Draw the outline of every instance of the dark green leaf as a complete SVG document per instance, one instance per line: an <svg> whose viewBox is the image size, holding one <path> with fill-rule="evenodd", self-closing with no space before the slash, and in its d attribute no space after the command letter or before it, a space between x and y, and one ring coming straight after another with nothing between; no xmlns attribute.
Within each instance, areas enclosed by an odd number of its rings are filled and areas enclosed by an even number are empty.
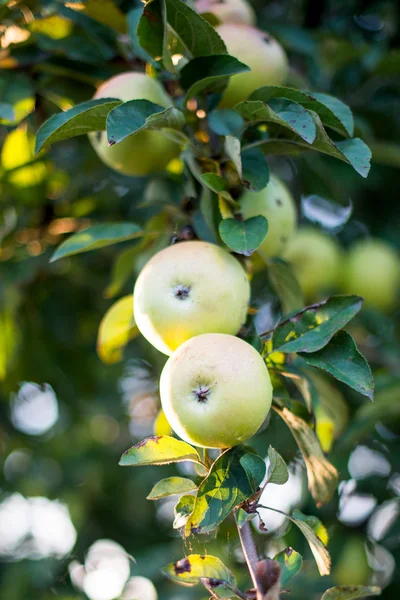
<svg viewBox="0 0 400 600"><path fill-rule="evenodd" d="M298 313L283 321L275 330L272 337L273 343L273 349L288 353L295 352L305 352L310 353L321 349L329 342L335 333L346 325L359 311L362 305L362 298L355 296L334 296L320 303L310 306Z"/></svg>
<svg viewBox="0 0 400 600"><path fill-rule="evenodd" d="M259 148L250 149L244 150L241 155L242 171L242 181L246 188L250 189L252 191L260 191L267 186L269 179L269 167L264 154Z"/></svg>
<svg viewBox="0 0 400 600"><path fill-rule="evenodd" d="M216 193L222 193L226 188L226 183L224 179L220 176L214 173L205 173L200 176L202 182L210 189Z"/></svg>
<svg viewBox="0 0 400 600"><path fill-rule="evenodd" d="M169 477L157 482L147 497L148 500L155 500L177 494L183 494L198 489L195 483L189 479L181 477Z"/></svg>
<svg viewBox="0 0 400 600"><path fill-rule="evenodd" d="M203 90L221 92L227 84L230 76L250 70L248 66L242 63L232 56L224 54L220 54L213 56L201 56L193 59L186 64L180 72L181 78L181 84L186 91L185 98L187 100L198 95Z"/></svg>
<svg viewBox="0 0 400 600"><path fill-rule="evenodd" d="M173 525L174 529L179 529L185 526L189 518L193 511L195 503L195 495L183 495L178 501L174 508L175 517Z"/></svg>
<svg viewBox="0 0 400 600"><path fill-rule="evenodd" d="M166 34L165 13L165 4L164 0L154 0L147 3L141 10L141 14L136 27L136 34L139 47L156 60L162 60L164 53L164 47ZM132 19L130 26L134 26L135 15ZM135 34L131 35L131 39L135 39Z"/></svg>
<svg viewBox="0 0 400 600"><path fill-rule="evenodd" d="M142 99L138 100L132 100L119 105L108 114L106 122L108 141L110 145L119 143L129 136L145 129L176 128L182 127L184 123L184 117L181 112L173 107L164 108L147 100Z"/></svg>
<svg viewBox="0 0 400 600"><path fill-rule="evenodd" d="M286 483L289 478L289 474L287 466L285 462L281 456L276 451L272 446L269 446L268 453L269 462L268 471L268 483L271 483L281 485Z"/></svg>
<svg viewBox="0 0 400 600"><path fill-rule="evenodd" d="M381 588L374 586L353 585L351 586L339 586L331 588L326 591L321 598L321 600L354 600L360 598L364 598L372 596L377 596L381 595Z"/></svg>
<svg viewBox="0 0 400 600"><path fill-rule="evenodd" d="M301 289L297 280L294 275L290 265L279 259L276 258L269 261L267 274L272 286L279 298L281 306L282 312L284 316L300 309L303 305L303 298Z"/></svg>
<svg viewBox="0 0 400 600"><path fill-rule="evenodd" d="M121 104L121 100L108 98L102 98L79 104L68 110L57 114L46 121L37 132L35 152L37 154L44 145L49 145L55 142L67 139L94 131L102 131L106 129L106 119L109 112L114 108Z"/></svg>
<svg viewBox="0 0 400 600"><path fill-rule="evenodd" d="M142 229L135 223L125 222L127 223L112 223L94 226L74 234L61 244L56 250L51 259L52 262L64 257L93 250L138 237L143 234Z"/></svg>
<svg viewBox="0 0 400 600"><path fill-rule="evenodd" d="M189 461L197 463L201 462L197 450L185 442L181 441L169 436L151 436L143 440L126 451L122 456L119 463L122 466L162 465L176 462Z"/></svg>
<svg viewBox="0 0 400 600"><path fill-rule="evenodd" d="M275 561L279 562L282 568L280 582L281 580L281 586L285 587L292 577L301 569L303 562L302 556L296 551L293 548L289 547L277 554L274 558Z"/></svg>
<svg viewBox="0 0 400 600"><path fill-rule="evenodd" d="M266 463L261 457L256 454L249 452L240 458L240 463L245 471L250 483L252 489L257 490L261 484L265 476L266 472Z"/></svg>
<svg viewBox="0 0 400 600"><path fill-rule="evenodd" d="M175 582L187 585L195 585L199 583L202 578L219 579L233 586L236 586L235 578L231 571L225 566L219 558L209 555L202 556L198 555L190 555L174 563L172 563L161 569L164 574Z"/></svg>
<svg viewBox="0 0 400 600"><path fill-rule="evenodd" d="M333 337L327 345L318 351L311 354L305 353L298 353L308 364L326 371L339 380L366 396L373 400L374 380L368 363L364 357L358 350L356 344L350 335L344 331L338 331Z"/></svg>
<svg viewBox="0 0 400 600"><path fill-rule="evenodd" d="M209 113L208 117L210 129L218 135L225 136L235 136L239 134L243 126L244 122L240 115L234 111L229 109L216 109Z"/></svg>
<svg viewBox="0 0 400 600"><path fill-rule="evenodd" d="M147 62L151 62L152 57L141 45L139 41L138 32L138 26L143 14L143 7L138 7L130 10L127 15L128 29L128 33L134 55L138 57ZM153 36L151 41L157 40L157 36Z"/></svg>
<svg viewBox="0 0 400 600"><path fill-rule="evenodd" d="M250 256L260 246L267 234L268 230L268 223L264 216L257 216L244 221L240 221L232 218L224 219L219 226L219 231L222 241L235 252L246 256Z"/></svg>

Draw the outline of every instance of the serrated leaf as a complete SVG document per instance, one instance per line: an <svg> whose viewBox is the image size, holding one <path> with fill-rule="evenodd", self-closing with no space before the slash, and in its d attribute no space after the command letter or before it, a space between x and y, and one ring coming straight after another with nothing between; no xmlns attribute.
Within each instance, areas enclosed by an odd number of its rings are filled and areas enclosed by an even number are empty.
<svg viewBox="0 0 400 600"><path fill-rule="evenodd" d="M250 466L254 459L245 460L247 472L239 460L246 454L243 448L237 447L224 452L214 463L208 475L200 485L198 491L193 512L186 526L186 534L197 533L206 533L212 531L229 515L231 511L254 494L259 486L260 464L254 470L254 465ZM253 474L250 481L248 474L250 467Z"/></svg>
<svg viewBox="0 0 400 600"><path fill-rule="evenodd" d="M244 124L244 122L240 115L234 111L229 109L215 109L208 114L209 125L211 130L218 135L225 136L238 136Z"/></svg>
<svg viewBox="0 0 400 600"><path fill-rule="evenodd" d="M268 476L267 474L268 483L271 483L281 485L286 483L289 478L289 474L287 466L285 462L281 456L276 451L272 446L269 446L268 453L269 462L268 469Z"/></svg>
<svg viewBox="0 0 400 600"><path fill-rule="evenodd" d="M298 310L303 306L303 297L301 289L291 267L281 259L274 258L269 261L268 266L267 275L271 283L273 288L278 296L280 301L283 316Z"/></svg>
<svg viewBox="0 0 400 600"><path fill-rule="evenodd" d="M331 558L329 553L325 546L307 522L303 519L304 515L299 511L294 511L292 515L288 517L302 532L306 538L313 554L321 576L329 575L331 567Z"/></svg>
<svg viewBox="0 0 400 600"><path fill-rule="evenodd" d="M183 494L198 489L195 483L189 479L181 477L170 477L161 480L155 484L150 493L147 497L148 500L155 500L177 494Z"/></svg>
<svg viewBox="0 0 400 600"><path fill-rule="evenodd" d="M326 346L318 351L311 354L305 353L299 353L300 357L312 366L326 371L336 378L357 391L373 400L374 382L372 373L367 361L359 351L351 335L343 331L337 332Z"/></svg>
<svg viewBox="0 0 400 600"><path fill-rule="evenodd" d="M123 350L129 341L138 335L139 331L134 320L133 309L133 295L131 294L120 299L111 306L105 314L102 319L99 327L97 341L97 352L102 361L106 364L113 364L123 359Z"/></svg>
<svg viewBox="0 0 400 600"><path fill-rule="evenodd" d="M222 562L219 558L209 555L190 555L182 559L163 568L162 573L177 583L188 585L195 585L199 583L202 578L221 580L232 586L236 586L235 578L233 574Z"/></svg>
<svg viewBox="0 0 400 600"><path fill-rule="evenodd" d="M273 332L272 338L274 351L279 350L286 353L297 352L311 353L320 350L332 339L333 335L347 324L359 311L362 305L362 297L350 296L333 296L324 301L308 307L280 323Z"/></svg>
<svg viewBox="0 0 400 600"><path fill-rule="evenodd" d="M149 101L141 99L142 100L132 100L124 103L111 110L107 117L106 124L108 141L110 145L121 142L128 137L141 131L147 129L158 129L165 128L178 129L184 125L184 116L180 111L171 106L167 108L160 106Z"/></svg>
<svg viewBox="0 0 400 600"><path fill-rule="evenodd" d="M258 216L242 221L232 218L224 219L219 225L219 231L222 241L235 252L246 256L250 256L260 246L267 234L268 230L268 222L266 218L262 216Z"/></svg>
<svg viewBox="0 0 400 600"><path fill-rule="evenodd" d="M248 66L242 63L232 56L225 54L218 54L209 56L201 56L194 58L183 67L180 73L182 87L186 90L185 101L196 96L201 92L205 90L221 93L228 83L229 77L250 70Z"/></svg>
<svg viewBox="0 0 400 600"><path fill-rule="evenodd" d="M52 257L50 262L53 262L61 258L97 249L138 237L143 235L143 231L137 224L128 222L124 223L112 223L94 226L82 231L78 232L71 236L58 247Z"/></svg>
<svg viewBox="0 0 400 600"><path fill-rule="evenodd" d="M174 508L175 517L173 525L173 529L179 529L185 526L191 514L192 514L195 502L195 495L183 495L178 501Z"/></svg>
<svg viewBox="0 0 400 600"><path fill-rule="evenodd" d="M114 108L121 104L121 100L109 98L101 98L79 104L70 109L53 116L44 123L39 129L36 136L36 142L35 153L37 154L43 147L59 141L86 134L93 131L102 131L106 129L106 119L109 112Z"/></svg>
<svg viewBox="0 0 400 600"><path fill-rule="evenodd" d="M331 588L326 591L321 598L321 600L354 600L359 598L363 598L373 596L381 596L381 588L374 586L353 585L351 586L339 586Z"/></svg>
<svg viewBox="0 0 400 600"><path fill-rule="evenodd" d="M289 547L277 554L274 558L281 566L281 573L280 582L282 587L285 587L290 580L301 568L303 563L303 559L301 555L291 547Z"/></svg>
<svg viewBox="0 0 400 600"><path fill-rule="evenodd" d="M119 463L122 466L162 465L177 462L188 461L197 463L201 463L197 450L185 442L168 436L151 436L146 438L126 451L122 456Z"/></svg>
<svg viewBox="0 0 400 600"><path fill-rule="evenodd" d="M308 484L309 489L314 499L318 506L327 503L332 497L337 487L338 481L338 474L336 468L325 458L318 440L315 434L308 424L301 418L295 415L286 408L281 409L273 408L282 418L291 431L301 452L307 468Z"/></svg>
<svg viewBox="0 0 400 600"><path fill-rule="evenodd" d="M343 102L329 95L297 90L292 88L277 86L266 86L256 90L250 95L249 100L260 100L264 102L268 102L274 98L284 98L296 102L304 107L317 113L323 124L333 129L346 136L352 136L354 129L354 123L351 111Z"/></svg>

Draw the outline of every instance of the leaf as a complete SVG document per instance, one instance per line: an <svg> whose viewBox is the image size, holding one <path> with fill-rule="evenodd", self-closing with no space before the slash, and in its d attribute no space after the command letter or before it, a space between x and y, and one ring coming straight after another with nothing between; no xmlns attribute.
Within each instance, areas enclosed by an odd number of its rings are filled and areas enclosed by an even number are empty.
<svg viewBox="0 0 400 600"><path fill-rule="evenodd" d="M157 482L147 497L148 500L155 500L177 494L183 494L187 492L192 491L198 489L195 483L189 479L181 477L169 477Z"/></svg>
<svg viewBox="0 0 400 600"><path fill-rule="evenodd" d="M219 225L219 231L222 241L235 252L249 257L260 245L266 236L268 231L268 222L266 218L262 216L256 216L244 221L240 221L233 218L228 218L221 221Z"/></svg>
<svg viewBox="0 0 400 600"><path fill-rule="evenodd" d="M146 129L176 128L177 129L183 126L184 122L184 116L180 111L171 106L167 108L160 106L149 101L141 99L142 100L132 100L124 103L111 110L107 117L106 124L108 141L109 145L121 142L129 136Z"/></svg>
<svg viewBox="0 0 400 600"><path fill-rule="evenodd" d="M329 373L334 377L357 391L373 400L374 380L368 363L364 357L358 350L352 336L344 331L338 331L333 337L327 345L318 351L311 354L305 353L299 353L299 356L309 364L317 368L323 369Z"/></svg>
<svg viewBox="0 0 400 600"><path fill-rule="evenodd" d="M256 490L258 489L265 476L266 472L266 463L261 457L256 454L250 452L243 455L240 459L240 463L245 471L249 481L253 489Z"/></svg>
<svg viewBox="0 0 400 600"><path fill-rule="evenodd" d="M6 71L3 69L0 73L0 96L3 107L7 114L0 117L3 120L10 121L15 125L24 119L35 110L35 93L33 88L32 81L26 74L16 72L14 69L11 71ZM4 105L10 105L13 110L12 118L8 119L11 115L8 108L4 108Z"/></svg>
<svg viewBox="0 0 400 600"><path fill-rule="evenodd" d="M244 122L240 115L233 110L227 109L215 109L208 114L209 127L215 134L223 136L238 136L243 126Z"/></svg>
<svg viewBox="0 0 400 600"><path fill-rule="evenodd" d="M239 597L238 593L241 593L235 587L224 581L220 579L214 578L201 578L201 582L208 591L212 594L212 598L224 599L239 598L237 597L243 598L242 593Z"/></svg>
<svg viewBox="0 0 400 600"><path fill-rule="evenodd" d="M241 179L244 186L251 191L259 191L265 188L269 181L270 173L268 164L265 156L259 148L250 149L244 150L241 155L241 166L242 170Z"/></svg>
<svg viewBox="0 0 400 600"><path fill-rule="evenodd" d="M311 353L321 349L330 341L335 333L346 325L359 311L362 305L362 297L350 296L334 296L324 301L308 307L280 323L274 331L272 337L274 351L279 350L286 353L297 352L304 352Z"/></svg>
<svg viewBox="0 0 400 600"><path fill-rule="evenodd" d="M185 101L198 95L205 90L222 92L225 88L229 80L229 77L250 70L248 66L242 63L232 56L225 54L218 54L209 56L201 56L194 58L183 67L180 73L182 87L186 90Z"/></svg>
<svg viewBox="0 0 400 600"><path fill-rule="evenodd" d="M160 409L154 422L153 431L155 436L172 436L173 431L165 414L163 410L164 409Z"/></svg>
<svg viewBox="0 0 400 600"><path fill-rule="evenodd" d="M131 294L120 299L111 306L105 314L102 319L99 327L97 341L97 352L102 361L106 364L113 364L119 362L123 357L123 350L129 341L138 335L139 331L134 320L133 309L133 295Z"/></svg>
<svg viewBox="0 0 400 600"><path fill-rule="evenodd" d="M15 117L15 113L12 105L4 102L0 102L0 121L3 120L10 121L14 121Z"/></svg>
<svg viewBox="0 0 400 600"><path fill-rule="evenodd" d="M76 233L70 237L57 248L50 261L53 262L61 258L72 255L97 249L138 237L143 234L142 230L137 224L128 222L123 223L110 223L101 225L97 225Z"/></svg>
<svg viewBox="0 0 400 600"><path fill-rule="evenodd" d="M267 274L272 286L279 298L283 315L286 315L300 309L303 305L303 295L299 283L294 275L291 267L281 259L273 258L268 263L268 267Z"/></svg>
<svg viewBox="0 0 400 600"><path fill-rule="evenodd" d="M86 0L84 3L80 2L74 3L72 2L68 4L69 8L83 13L98 22L111 28L120 33L126 33L126 18L123 12L116 5L113 0Z"/></svg>
<svg viewBox="0 0 400 600"><path fill-rule="evenodd" d="M277 554L273 559L281 565L281 576L280 581L282 587L286 586L290 580L301 568L303 563L303 559L301 555L291 547L287 547L286 549Z"/></svg>
<svg viewBox="0 0 400 600"><path fill-rule="evenodd" d="M201 181L210 189L216 193L220 193L226 190L226 183L224 179L220 175L213 173L205 173L200 176Z"/></svg>
<svg viewBox="0 0 400 600"><path fill-rule="evenodd" d="M129 247L123 250L118 254L112 268L111 279L104 291L103 295L107 298L111 298L118 294L123 288L128 280L132 277L134 270L134 259L140 250L138 246Z"/></svg>
<svg viewBox="0 0 400 600"><path fill-rule="evenodd" d="M325 546L307 522L303 520L305 516L299 510L295 510L292 515L288 517L301 531L306 538L313 554L321 576L329 575L331 566L331 558L329 553Z"/></svg>
<svg viewBox="0 0 400 600"><path fill-rule="evenodd" d="M302 213L306 219L314 223L316 223L327 229L334 230L340 229L349 219L352 213L353 207L351 201L350 201L348 206L344 206L316 195L307 196L301 198L301 205Z"/></svg>
<svg viewBox="0 0 400 600"><path fill-rule="evenodd" d="M185 526L191 514L192 514L195 502L195 495L183 495L178 501L174 508L175 517L173 525L173 529L179 529Z"/></svg>
<svg viewBox="0 0 400 600"><path fill-rule="evenodd" d="M208 533L214 529L229 515L231 511L254 494L257 490L264 476L259 463L260 458L255 459L253 453L250 458L244 459L244 467L241 461L246 455L242 447L236 447L225 452L214 462L208 475L200 485L197 494L194 509L186 528L186 534L197 533ZM265 463L263 472L265 475Z"/></svg>
<svg viewBox="0 0 400 600"><path fill-rule="evenodd" d="M177 462L188 461L202 464L197 450L185 442L176 439L168 436L150 436L133 446L122 455L119 464L123 466L163 465Z"/></svg>
<svg viewBox="0 0 400 600"><path fill-rule="evenodd" d="M48 119L39 129L37 133L35 151L36 155L44 145L49 145L55 142L86 134L93 131L102 131L106 129L106 120L108 113L122 102L118 99L102 98L79 104L68 110L57 114Z"/></svg>
<svg viewBox="0 0 400 600"><path fill-rule="evenodd" d="M346 105L336 98L327 95L312 92L302 91L296 89L278 86L267 86L257 89L250 95L249 100L260 100L264 102L268 102L274 98L285 98L301 105L306 109L314 111L319 117L323 124L337 131L345 136L352 136L354 129L354 123L351 111Z"/></svg>
<svg viewBox="0 0 400 600"><path fill-rule="evenodd" d="M267 478L269 483L281 485L286 483L289 478L289 474L287 466L285 462L281 456L276 451L272 446L269 446L268 453L269 462L268 469L268 474Z"/></svg>
<svg viewBox="0 0 400 600"><path fill-rule="evenodd" d="M339 586L331 588L326 591L321 598L321 600L354 600L359 598L363 598L371 596L377 596L381 595L382 590L378 587L374 586L352 585L353 586Z"/></svg>
<svg viewBox="0 0 400 600"><path fill-rule="evenodd" d="M314 532L325 546L327 546L329 539L328 533L326 528L320 520L316 516L312 515L307 515L303 514L300 510L296 509L293 512L292 516L305 522Z"/></svg>
<svg viewBox="0 0 400 600"><path fill-rule="evenodd" d="M139 41L138 30L139 23L144 11L144 7L138 7L136 8L132 8L127 14L128 35L129 37L134 55L143 60L147 62L152 62L152 57L141 45ZM164 31L161 27L161 40L163 40ZM157 36L152 35L152 41L157 40Z"/></svg>
<svg viewBox="0 0 400 600"><path fill-rule="evenodd" d="M238 508L235 513L235 519L237 524L241 529L245 523L250 520L254 519L257 515L257 513L250 513L246 512L243 508Z"/></svg>
<svg viewBox="0 0 400 600"><path fill-rule="evenodd" d="M133 41L134 48L138 46L147 54L157 61L161 60L166 57L166 40L167 36L166 27L166 9L164 0L154 0L146 3L141 10L141 15L137 22L136 31L132 36L132 30L130 36ZM134 24L131 20L130 27ZM136 44L136 35L138 44Z"/></svg>
<svg viewBox="0 0 400 600"><path fill-rule="evenodd" d="M162 569L163 574L177 583L188 585L195 585L199 583L202 578L211 579L216 579L221 580L232 586L236 586L235 578L233 574L222 562L219 558L209 555L202 556L193 554L186 557L174 563L168 565Z"/></svg>
<svg viewBox="0 0 400 600"><path fill-rule="evenodd" d="M318 440L315 434L306 422L302 419L294 414L286 408L280 409L274 407L275 411L279 414L291 431L301 452L307 468L308 484L309 489L314 499L318 506L327 503L332 497L336 489L338 482L338 474L336 468L325 458Z"/></svg>

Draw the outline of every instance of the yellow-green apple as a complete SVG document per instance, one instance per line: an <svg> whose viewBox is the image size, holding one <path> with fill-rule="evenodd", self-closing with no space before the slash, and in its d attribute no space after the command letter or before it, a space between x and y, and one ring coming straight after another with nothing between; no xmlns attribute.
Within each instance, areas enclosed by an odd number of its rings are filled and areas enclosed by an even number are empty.
<svg viewBox="0 0 400 600"><path fill-rule="evenodd" d="M386 312L395 308L397 304L400 285L400 264L399 257L395 249L385 242L377 239L366 239L356 243L350 250L345 260L344 265L342 283L342 289L347 293L360 295L365 299L365 305Z"/></svg>
<svg viewBox="0 0 400 600"><path fill-rule="evenodd" d="M216 16L221 23L230 23L250 25L254 25L256 22L256 17L255 12L251 5L245 0L195 0L195 8L198 13L210 13Z"/></svg>
<svg viewBox="0 0 400 600"><path fill-rule="evenodd" d="M249 343L228 334L209 333L192 338L179 347L168 360L161 375L160 384L160 393L163 410L173 430L184 440L197 446L212 448L224 448L233 446L244 442L258 431L267 417L272 402L272 387L267 367L260 354Z"/></svg>
<svg viewBox="0 0 400 600"><path fill-rule="evenodd" d="M143 335L152 345L165 354L169 355L187 340L200 334L212 332L219 333L236 334L246 319L250 293L250 285L246 273L238 261L224 249L213 244L201 241L187 241L170 246L157 253L147 263L137 279L134 290L134 313L136 324Z"/></svg>
<svg viewBox="0 0 400 600"><path fill-rule="evenodd" d="M229 24L223 24L216 27L216 30L225 43L228 53L247 65L252 70L232 76L226 89L223 94L220 106L228 108L235 106L239 102L246 100L251 93L258 88L268 85L283 85L287 79L289 68L287 56L279 43L267 33L256 28L245 25Z"/></svg>
<svg viewBox="0 0 400 600"><path fill-rule="evenodd" d="M180 150L179 145L167 138L162 131L145 130L129 137L117 144L109 146L106 132L92 132L88 136L93 148L104 163L111 168L123 174L135 176L144 176L161 170L174 158L179 155ZM158 81L143 73L127 72L113 77L102 84L96 92L94 98L117 98L125 102L132 100L145 99L166 108L172 105L171 99Z"/></svg>
<svg viewBox="0 0 400 600"><path fill-rule="evenodd" d="M326 292L328 292L337 285L341 266L341 251L335 239L321 231L311 226L305 226L300 228L289 241L284 250L283 256L292 266L306 300L315 300Z"/></svg>
<svg viewBox="0 0 400 600"><path fill-rule="evenodd" d="M266 237L258 249L258 253L265 259L273 256L277 256L281 255L283 248L294 233L296 226L296 209L294 200L292 195L284 183L277 177L272 175L269 182L265 188L257 192L245 191L239 200L243 216L246 219L259 215L264 216L268 221L268 232Z"/></svg>

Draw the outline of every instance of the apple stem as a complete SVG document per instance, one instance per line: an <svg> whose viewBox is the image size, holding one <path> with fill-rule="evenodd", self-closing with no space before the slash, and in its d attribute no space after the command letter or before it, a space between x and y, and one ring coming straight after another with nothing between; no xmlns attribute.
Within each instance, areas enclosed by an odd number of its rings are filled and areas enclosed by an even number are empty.
<svg viewBox="0 0 400 600"><path fill-rule="evenodd" d="M250 575L257 595L256 600L264 600L264 595L260 588L256 575L256 566L259 560L256 547L252 533L250 524L247 520L242 527L237 526L240 540Z"/></svg>

